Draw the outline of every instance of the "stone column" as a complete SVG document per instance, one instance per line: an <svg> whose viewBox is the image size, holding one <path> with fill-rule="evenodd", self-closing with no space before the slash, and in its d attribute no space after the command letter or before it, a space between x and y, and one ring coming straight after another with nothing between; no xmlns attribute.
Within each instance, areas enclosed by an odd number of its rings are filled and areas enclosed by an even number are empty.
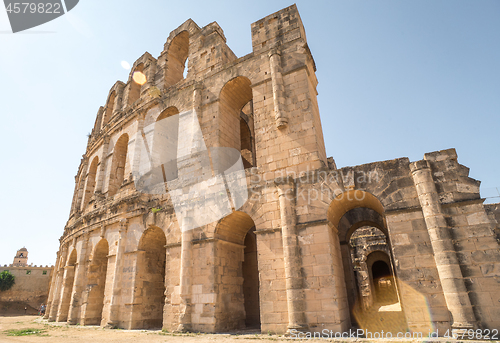
<svg viewBox="0 0 500 343"><path fill-rule="evenodd" d="M196 112L198 119L201 125L201 118L202 118L201 114L202 94L202 90L203 86L200 82L196 82L194 86L193 96L192 105L192 110Z"/></svg>
<svg viewBox="0 0 500 343"><path fill-rule="evenodd" d="M121 111L123 104L124 85L120 84L119 84L116 89L116 94L113 106L113 109L112 114L108 121Z"/></svg>
<svg viewBox="0 0 500 343"><path fill-rule="evenodd" d="M301 265L296 226L294 202L295 198L295 184L293 180L289 178L285 180L276 181L278 192L281 222L281 227L286 287L286 291L288 310L288 332L294 329L300 331L304 331L308 330L304 312L305 308L303 285L303 278L301 274Z"/></svg>
<svg viewBox="0 0 500 343"><path fill-rule="evenodd" d="M80 182L78 186L78 193L76 202L75 207L75 211L73 212L77 212L81 210L83 200L84 190L85 180L85 176L87 172L88 162L88 157L85 156L87 155L83 155L82 162L82 168L80 171L81 179L80 177Z"/></svg>
<svg viewBox="0 0 500 343"><path fill-rule="evenodd" d="M95 193L101 193L103 192L104 184L104 178L106 170L105 165L106 167L106 161L108 153L110 139L110 135L105 135L103 138L103 147L102 154L100 158L99 167L98 177L95 189Z"/></svg>
<svg viewBox="0 0 500 343"><path fill-rule="evenodd" d="M74 278L75 266L74 265L70 266L65 266L63 276L63 283L61 289L61 294L56 321L59 322L67 321L68 317L69 304L72 290L73 290L73 282L69 282L70 279Z"/></svg>
<svg viewBox="0 0 500 343"><path fill-rule="evenodd" d="M117 250L112 283L112 291L110 300L109 315L109 320L106 325L108 327L117 327L119 323L119 319L120 315L119 311L120 309L121 289L122 271L122 261L126 246L126 239L128 227L128 221L129 220L125 219L120 220L120 224Z"/></svg>
<svg viewBox="0 0 500 343"><path fill-rule="evenodd" d="M43 318L48 320L51 307L51 306L54 296L56 289L55 290L56 286L57 277L58 273L57 272L59 267L60 259L60 253L58 250L56 257L56 262L52 272L50 285L49 294L49 295L46 306L46 310L45 314Z"/></svg>
<svg viewBox="0 0 500 343"><path fill-rule="evenodd" d="M145 67L146 75L146 83L144 89L146 90L155 85L155 76L157 67L157 63L155 60L151 60Z"/></svg>
<svg viewBox="0 0 500 343"><path fill-rule="evenodd" d="M83 234L83 241L81 251L79 257L80 257L76 264L75 268L75 276L69 310L68 317L68 324L72 325L77 324L79 317L79 310L81 305L80 301L85 284L85 273L86 269L85 265L86 253L88 245L89 239L89 232Z"/></svg>
<svg viewBox="0 0 500 343"><path fill-rule="evenodd" d="M270 61L270 68L271 72L272 86L274 106L276 125L278 129L285 128L288 124L288 118L286 118L284 111L285 100L284 93L284 86L283 79L281 71L281 54L279 50L273 47L268 54Z"/></svg>
<svg viewBox="0 0 500 343"><path fill-rule="evenodd" d="M191 330L191 281L192 274L191 268L192 262L192 230L184 230L181 228L182 232L181 253L180 285L180 300L179 323L177 331L184 332ZM187 221L191 219L187 216L182 220ZM190 227L189 225L185 227Z"/></svg>
<svg viewBox="0 0 500 343"><path fill-rule="evenodd" d="M476 320L465 285L455 250L452 241L451 235L442 211L435 184L433 180L429 163L426 159L409 164L429 235L434 255L436 266L448 309L451 313L452 317L452 328L465 330L476 327Z"/></svg>
<svg viewBox="0 0 500 343"><path fill-rule="evenodd" d="M63 280L64 272L64 267L66 262L68 250L68 246L61 247L61 257L58 269L53 272L58 274L54 276L56 277L55 288L49 315L49 321L56 321L60 301L62 296L61 292L61 288Z"/></svg>

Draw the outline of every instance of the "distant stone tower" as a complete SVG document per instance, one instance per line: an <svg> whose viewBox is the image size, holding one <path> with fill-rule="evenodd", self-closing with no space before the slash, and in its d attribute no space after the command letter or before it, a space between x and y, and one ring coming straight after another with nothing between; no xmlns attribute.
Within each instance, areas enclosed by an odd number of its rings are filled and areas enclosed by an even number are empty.
<svg viewBox="0 0 500 343"><path fill-rule="evenodd" d="M26 248L24 247L17 251L15 258L14 256L13 266L16 267L23 267L27 266L28 258L28 252Z"/></svg>

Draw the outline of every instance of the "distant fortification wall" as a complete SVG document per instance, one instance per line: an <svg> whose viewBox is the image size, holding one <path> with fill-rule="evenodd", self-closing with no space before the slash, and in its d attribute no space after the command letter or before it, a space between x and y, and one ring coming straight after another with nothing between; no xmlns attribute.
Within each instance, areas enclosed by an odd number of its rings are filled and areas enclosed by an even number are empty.
<svg viewBox="0 0 500 343"><path fill-rule="evenodd" d="M10 290L4 291L0 291L0 302L24 302L35 308L39 307L41 303L46 304L49 290L49 286L53 268L52 266L37 266L15 267L11 266L6 266L0 267L0 273L6 270L15 276L15 284Z"/></svg>

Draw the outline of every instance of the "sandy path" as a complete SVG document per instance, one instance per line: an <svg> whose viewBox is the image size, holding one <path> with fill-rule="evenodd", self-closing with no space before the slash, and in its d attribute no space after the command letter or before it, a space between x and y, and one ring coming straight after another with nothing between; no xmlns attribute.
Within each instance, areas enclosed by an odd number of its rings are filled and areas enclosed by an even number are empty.
<svg viewBox="0 0 500 343"><path fill-rule="evenodd" d="M62 343L74 342L97 343L131 342L138 343L162 342L175 343L247 343L270 342L307 342L311 343L320 342L382 342L383 340L358 339L309 339L303 340L293 339L281 336L243 332L239 334L180 334L164 333L160 331L130 330L113 330L92 326L71 326L60 323L49 323L36 316L0 316L0 343L9 342L24 342L35 343L39 342ZM6 331L13 329L28 329L26 328L40 329L44 331L40 334L25 336L8 336ZM397 339L387 340L391 342L416 342L423 343L451 341L443 338L437 339L406 340ZM455 343L459 341L451 340Z"/></svg>

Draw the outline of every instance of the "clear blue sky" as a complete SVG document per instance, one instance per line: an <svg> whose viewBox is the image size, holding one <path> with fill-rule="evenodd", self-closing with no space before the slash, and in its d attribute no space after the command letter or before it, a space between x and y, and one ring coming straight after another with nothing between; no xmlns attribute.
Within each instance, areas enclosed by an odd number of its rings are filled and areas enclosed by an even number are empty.
<svg viewBox="0 0 500 343"><path fill-rule="evenodd" d="M492 194L492 188L499 186L500 98L500 2L484 0L372 1L339 0L335 1L296 1L305 27L309 45L317 65L319 102L328 155L334 157L339 167L404 157L414 160L422 159L424 153L454 147L458 150L459 162L471 168L470 176L482 181L483 196ZM81 1L68 15L23 33L11 34L5 10L0 7L0 113L3 132L0 138L1 178L3 185L0 200L0 264L11 263L16 250L24 246L29 250L30 263L53 265L61 234L68 217L74 186L74 178L99 106L104 105L109 90L116 80L127 81L128 73L120 64L122 60L132 63L146 51L157 58L170 32L190 17L201 27L216 20L223 29L229 44L238 57L251 53L250 23L290 5L289 1L123 1Z"/></svg>

